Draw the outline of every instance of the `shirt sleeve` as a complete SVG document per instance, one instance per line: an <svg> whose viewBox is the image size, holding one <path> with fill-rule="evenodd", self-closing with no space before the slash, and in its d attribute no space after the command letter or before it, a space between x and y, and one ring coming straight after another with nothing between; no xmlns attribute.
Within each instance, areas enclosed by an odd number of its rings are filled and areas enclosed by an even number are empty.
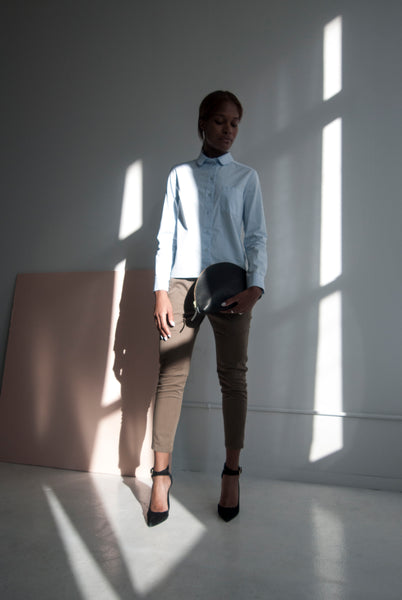
<svg viewBox="0 0 402 600"><path fill-rule="evenodd" d="M264 292L265 286L265 279L267 268L267 236L261 189L259 178L257 173L253 170L245 189L245 197L243 221L244 225L244 244L247 261L247 287L256 286L260 287Z"/></svg>
<svg viewBox="0 0 402 600"><path fill-rule="evenodd" d="M155 272L154 291L161 290L169 291L169 281L176 250L177 203L176 202L176 175L174 169L169 174L159 230L157 238L158 242L158 247L155 260Z"/></svg>

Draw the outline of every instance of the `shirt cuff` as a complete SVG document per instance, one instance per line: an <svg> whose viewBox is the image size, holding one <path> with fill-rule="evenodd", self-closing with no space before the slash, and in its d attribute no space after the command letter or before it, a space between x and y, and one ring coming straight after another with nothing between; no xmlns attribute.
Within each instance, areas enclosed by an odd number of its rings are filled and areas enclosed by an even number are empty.
<svg viewBox="0 0 402 600"><path fill-rule="evenodd" d="M167 279L155 276L154 285L154 287L153 291L157 291L162 290L169 291L169 279Z"/></svg>
<svg viewBox="0 0 402 600"><path fill-rule="evenodd" d="M265 290L265 284L264 277L261 276L256 273L247 273L247 287L257 286L257 287L261 288L262 292L263 294Z"/></svg>

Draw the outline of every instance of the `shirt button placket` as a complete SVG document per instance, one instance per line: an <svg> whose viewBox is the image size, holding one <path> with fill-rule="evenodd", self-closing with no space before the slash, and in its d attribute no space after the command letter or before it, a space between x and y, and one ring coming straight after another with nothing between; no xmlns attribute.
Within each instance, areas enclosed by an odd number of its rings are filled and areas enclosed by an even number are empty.
<svg viewBox="0 0 402 600"><path fill-rule="evenodd" d="M207 182L207 186L205 202L205 228L203 234L202 250L203 262L203 266L205 267L211 264L211 244L212 222L213 208L215 193L215 182L217 167L216 161L214 165L209 165L208 170L209 172Z"/></svg>

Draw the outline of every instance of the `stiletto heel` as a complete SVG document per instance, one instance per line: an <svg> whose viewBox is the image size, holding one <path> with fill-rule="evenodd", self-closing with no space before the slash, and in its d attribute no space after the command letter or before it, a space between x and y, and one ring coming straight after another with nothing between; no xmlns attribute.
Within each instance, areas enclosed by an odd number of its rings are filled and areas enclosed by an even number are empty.
<svg viewBox="0 0 402 600"><path fill-rule="evenodd" d="M228 522L237 516L239 512L239 508L240 490L239 483L238 486L238 504L234 507L225 507L219 504L218 505L218 513L221 518L226 522ZM225 462L221 477L222 479L224 475L233 476L238 476L242 471L241 467L235 470L229 469Z"/></svg>
<svg viewBox="0 0 402 600"><path fill-rule="evenodd" d="M169 498L170 490L173 481L172 476L169 471L169 465L165 470L159 471L155 471L153 467L151 470L151 474L152 478L159 476L169 476L171 484L167 493L168 511L156 512L151 510L151 500L147 514L147 523L149 527L152 527L158 525L166 520L169 516L170 502Z"/></svg>

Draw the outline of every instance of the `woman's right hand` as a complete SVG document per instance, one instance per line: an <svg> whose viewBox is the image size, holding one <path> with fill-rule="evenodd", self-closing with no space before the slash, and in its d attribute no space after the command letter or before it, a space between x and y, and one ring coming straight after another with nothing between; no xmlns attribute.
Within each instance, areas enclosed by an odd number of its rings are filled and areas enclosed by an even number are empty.
<svg viewBox="0 0 402 600"><path fill-rule="evenodd" d="M173 318L173 309L167 291L163 290L157 290L155 293L155 300L154 317L156 326L160 334L161 339L167 341L171 336L169 327L174 327L175 325Z"/></svg>

